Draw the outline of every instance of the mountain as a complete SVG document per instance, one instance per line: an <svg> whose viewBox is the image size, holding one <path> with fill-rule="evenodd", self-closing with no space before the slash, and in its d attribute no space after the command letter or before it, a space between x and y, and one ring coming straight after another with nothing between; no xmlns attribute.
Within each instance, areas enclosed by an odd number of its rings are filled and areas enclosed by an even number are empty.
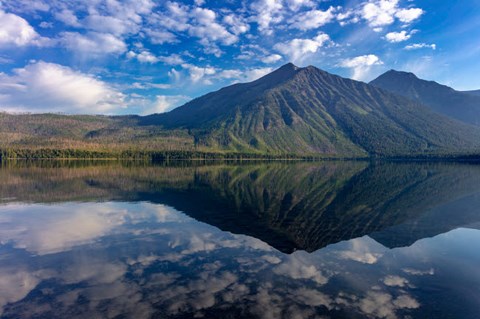
<svg viewBox="0 0 480 319"><path fill-rule="evenodd" d="M463 155L480 153L480 128L460 122L437 113L420 103L369 84L340 77L326 72L312 66L300 68L292 64L288 64L253 82L235 84L197 98L186 104L167 113L147 116L102 116L46 114L28 114L14 115L0 112L0 157L89 157L127 157L131 154L148 157L153 152L169 152L181 157L201 156L211 152L216 157L233 152L240 156L283 156L290 154L305 156L338 157L386 157ZM472 95L458 93L463 97L477 99Z"/></svg>
<svg viewBox="0 0 480 319"><path fill-rule="evenodd" d="M165 129L186 129L193 135L196 144L207 148L247 152L316 154L357 156L372 155L386 156L470 151L478 149L480 141L480 130L435 113L421 104L368 84L330 74L312 66L301 68L288 64L253 82L232 85L198 98L168 113L147 116L140 121L140 125L159 125Z"/></svg>
<svg viewBox="0 0 480 319"><path fill-rule="evenodd" d="M480 90L471 90L469 91L462 91L462 93L471 94L471 95L480 96Z"/></svg>
<svg viewBox="0 0 480 319"><path fill-rule="evenodd" d="M457 91L452 88L433 81L428 81L420 79L412 73L390 70L369 83L370 84L389 91L396 94L401 95L429 106L434 111L469 124L480 126L480 91L461 92Z"/></svg>

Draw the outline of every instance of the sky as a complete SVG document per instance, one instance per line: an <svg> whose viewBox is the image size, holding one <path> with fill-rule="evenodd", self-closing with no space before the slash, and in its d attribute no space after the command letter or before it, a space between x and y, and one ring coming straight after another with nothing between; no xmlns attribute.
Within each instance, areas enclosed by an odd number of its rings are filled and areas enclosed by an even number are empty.
<svg viewBox="0 0 480 319"><path fill-rule="evenodd" d="M413 72L421 78L433 80L460 90L480 90L480 0L462 1L416 0L255 0L251 1L215 0L166 1L158 0L0 0L0 110L13 113L122 114L146 114L166 112L196 97L234 83L252 81L289 62L302 66L312 65L337 75L367 82L390 69Z"/></svg>

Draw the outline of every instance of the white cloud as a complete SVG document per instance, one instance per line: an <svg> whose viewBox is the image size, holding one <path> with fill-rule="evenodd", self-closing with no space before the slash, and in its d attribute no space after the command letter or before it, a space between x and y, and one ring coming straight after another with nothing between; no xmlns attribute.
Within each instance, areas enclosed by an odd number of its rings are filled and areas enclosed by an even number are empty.
<svg viewBox="0 0 480 319"><path fill-rule="evenodd" d="M64 23L65 25L70 26L77 27L81 27L81 25L77 17L72 10L66 9L64 9L60 11L55 13L54 15L57 20Z"/></svg>
<svg viewBox="0 0 480 319"><path fill-rule="evenodd" d="M105 33L89 32L86 34L82 34L74 32L62 32L58 41L59 43L68 49L81 54L94 56L108 54L119 54L124 53L127 49L127 47L123 40L120 39L111 34Z"/></svg>
<svg viewBox="0 0 480 319"><path fill-rule="evenodd" d="M274 46L274 49L285 55L289 57L290 61L297 62L303 60L307 54L315 53L321 47L330 42L330 38L327 34L320 32L317 36L312 39L294 39L290 41L283 43L279 43Z"/></svg>
<svg viewBox="0 0 480 319"><path fill-rule="evenodd" d="M53 27L53 23L52 22L42 21L39 25L39 27L45 29L49 29Z"/></svg>
<svg viewBox="0 0 480 319"><path fill-rule="evenodd" d="M145 82L135 82L131 84L129 88L136 89L144 90L153 88L160 89L168 89L172 87L170 84L155 83Z"/></svg>
<svg viewBox="0 0 480 319"><path fill-rule="evenodd" d="M369 317L382 318L397 318L396 312L401 309L415 309L420 306L418 302L410 296L406 295L401 295L395 299L389 294L384 292L370 291L363 299L359 300L358 305L359 310L361 311Z"/></svg>
<svg viewBox="0 0 480 319"><path fill-rule="evenodd" d="M106 16L95 14L91 14L86 18L84 22L86 27L91 30L104 33L110 33L116 35L121 35L129 33L137 33L139 29L138 25L130 20L124 20L116 17L110 16Z"/></svg>
<svg viewBox="0 0 480 319"><path fill-rule="evenodd" d="M286 0L287 5L292 11L296 11L303 7L312 7L315 5L313 1L311 0Z"/></svg>
<svg viewBox="0 0 480 319"><path fill-rule="evenodd" d="M375 55L370 54L368 55L359 56L349 59L344 59L339 65L339 66L353 69L353 73L352 78L358 80L364 79L371 67L375 65L380 65L384 63Z"/></svg>
<svg viewBox="0 0 480 319"><path fill-rule="evenodd" d="M393 32L387 33L385 37L388 42L395 43L405 41L409 39L410 39L411 35L404 30L400 32Z"/></svg>
<svg viewBox="0 0 480 319"><path fill-rule="evenodd" d="M282 59L282 56L278 54L272 54L267 56L266 56L261 59L262 62L267 64L274 63Z"/></svg>
<svg viewBox="0 0 480 319"><path fill-rule="evenodd" d="M394 22L394 15L396 11L398 0L380 0L366 3L363 7L362 14L363 18L368 21L370 26L375 27L382 26L390 24Z"/></svg>
<svg viewBox="0 0 480 319"><path fill-rule="evenodd" d="M297 16L291 20L291 27L294 28L299 29L304 31L312 29L316 29L334 20L335 16L334 14L336 10L332 5L328 10L324 11L320 10L313 10L305 12Z"/></svg>
<svg viewBox="0 0 480 319"><path fill-rule="evenodd" d="M167 112L189 101L191 98L187 96L181 95L157 95L156 99L151 108L148 108L143 111L143 114L162 113Z"/></svg>
<svg viewBox="0 0 480 319"><path fill-rule="evenodd" d="M419 18L424 12L422 9L418 8L412 8L408 9L402 9L396 12L395 16L402 22L405 23L410 23L415 20Z"/></svg>
<svg viewBox="0 0 480 319"><path fill-rule="evenodd" d="M389 275L383 279L383 283L387 286L394 287L404 287L408 285L409 283L410 282L406 279L402 277L395 275Z"/></svg>
<svg viewBox="0 0 480 319"><path fill-rule="evenodd" d="M194 83L198 82L203 79L205 84L210 84L211 82L207 79L205 79L206 76L215 74L216 72L215 68L211 67L200 67L190 64L185 63L181 65L183 68L188 70L189 72L190 80Z"/></svg>
<svg viewBox="0 0 480 319"><path fill-rule="evenodd" d="M158 57L159 61L169 65L180 65L185 63L185 62L181 56L177 54L170 54L172 55Z"/></svg>
<svg viewBox="0 0 480 319"><path fill-rule="evenodd" d="M152 64L156 63L160 61L160 58L156 56L147 50L143 50L139 53L137 53L133 51L129 51L127 54L127 58L131 59L135 59L142 63L148 63Z"/></svg>
<svg viewBox="0 0 480 319"><path fill-rule="evenodd" d="M0 107L7 111L18 112L29 111L34 112L56 112L79 113L100 113L112 111L125 105L124 100L125 96L102 81L90 75L73 70L68 67L40 61L15 70L13 75L0 74Z"/></svg>
<svg viewBox="0 0 480 319"><path fill-rule="evenodd" d="M419 18L424 12L421 8L408 8L410 9L399 8L398 4L399 0L372 0L364 4L360 13L361 17L366 20L371 27L377 32L381 32L382 27L394 23L395 18L404 23L410 23Z"/></svg>
<svg viewBox="0 0 480 319"><path fill-rule="evenodd" d="M428 275L433 275L435 274L435 270L432 268L425 270L421 270L410 268L405 268L401 270L411 275L419 276Z"/></svg>
<svg viewBox="0 0 480 319"><path fill-rule="evenodd" d="M24 19L14 14L7 13L0 9L0 46L9 45L19 46L34 45L41 46L47 44L48 40L39 36L39 35L31 25Z"/></svg>
<svg viewBox="0 0 480 319"><path fill-rule="evenodd" d="M178 41L176 36L172 33L164 30L160 30L144 29L145 33L152 44L174 43Z"/></svg>
<svg viewBox="0 0 480 319"><path fill-rule="evenodd" d="M154 24L156 27L155 29L165 28L171 31L186 31L191 26L187 23L189 22L189 7L173 2L168 1L165 6L166 11L153 14L150 18L150 22Z"/></svg>
<svg viewBox="0 0 480 319"><path fill-rule="evenodd" d="M242 18L233 14L228 14L230 15L226 15L223 19L223 22L229 26L230 30L233 34L237 35L245 33L249 31L250 27Z"/></svg>
<svg viewBox="0 0 480 319"><path fill-rule="evenodd" d="M303 256L297 253L294 253L286 257L286 259L273 270L274 273L292 278L297 280L300 279L309 279L315 282L320 285L326 284L328 282L328 278L319 270L312 264L307 261L303 260Z"/></svg>
<svg viewBox="0 0 480 319"><path fill-rule="evenodd" d="M15 267L16 268L4 268L0 269L0 315L3 315L3 307L9 303L18 301L26 297L29 292L34 289L42 279L42 272L36 273L30 272L26 270Z"/></svg>
<svg viewBox="0 0 480 319"><path fill-rule="evenodd" d="M350 240L344 245L348 245L348 249L338 251L338 257L342 259L352 260L358 262L366 264L375 264L383 254L383 251L379 249L376 243L371 239L367 237L363 237Z"/></svg>
<svg viewBox="0 0 480 319"><path fill-rule="evenodd" d="M201 39L200 43L208 45L210 41L218 41L225 45L230 45L238 41L238 37L233 34L228 32L223 26L216 22L216 13L212 10L200 8L195 8L191 13L197 25L190 26L189 31L189 35L200 38Z"/></svg>
<svg viewBox="0 0 480 319"><path fill-rule="evenodd" d="M281 11L283 7L281 0L256 0L249 6L255 13L253 20L258 24L258 28L261 33L268 34L272 34L274 30L272 30L270 25L279 23L284 20Z"/></svg>
<svg viewBox="0 0 480 319"><path fill-rule="evenodd" d="M12 206L13 211L17 214L7 213L0 222L4 225L15 219L16 225L2 235L2 240L9 239L18 248L22 248L32 253L43 255L69 250L73 247L83 244L91 242L95 239L108 233L113 228L120 225L124 222L122 214L107 205L103 206L97 206L89 204L83 205L73 205L69 207L69 214L63 214L64 210L59 207L51 207L47 205L34 205L35 209L31 210L32 206L24 206L16 207ZM28 228L28 232L24 231Z"/></svg>
<svg viewBox="0 0 480 319"><path fill-rule="evenodd" d="M413 44L405 46L405 49L408 50L415 50L425 48L429 48L433 50L436 50L436 44L418 43L414 43L416 44Z"/></svg>

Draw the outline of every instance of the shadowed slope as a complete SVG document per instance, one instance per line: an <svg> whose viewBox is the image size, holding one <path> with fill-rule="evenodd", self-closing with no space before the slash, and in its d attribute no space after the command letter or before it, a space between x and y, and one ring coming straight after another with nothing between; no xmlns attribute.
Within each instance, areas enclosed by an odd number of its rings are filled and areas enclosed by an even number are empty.
<svg viewBox="0 0 480 319"><path fill-rule="evenodd" d="M433 81L428 81L420 79L412 73L390 70L369 83L384 89L396 94L401 95L429 106L434 111L469 124L480 125L480 100L479 91L465 92L456 91L450 87L443 85Z"/></svg>
<svg viewBox="0 0 480 319"><path fill-rule="evenodd" d="M213 148L259 152L285 152L309 154L346 155L354 156L367 154L385 156L470 151L478 149L480 137L480 130L449 119L433 112L424 106L370 85L333 75L313 67L300 68L288 64L255 82L233 85L194 100L168 113L146 117L143 124L157 124L167 128L188 129L195 137L196 144Z"/></svg>

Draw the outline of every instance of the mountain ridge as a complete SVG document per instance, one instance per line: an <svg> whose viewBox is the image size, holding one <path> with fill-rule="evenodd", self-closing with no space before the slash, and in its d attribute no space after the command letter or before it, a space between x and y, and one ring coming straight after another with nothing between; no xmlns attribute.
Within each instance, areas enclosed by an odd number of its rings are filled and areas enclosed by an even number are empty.
<svg viewBox="0 0 480 319"><path fill-rule="evenodd" d="M151 152L177 152L176 156L187 156L185 152L229 153L276 157L291 155L313 157L357 158L374 157L439 157L479 154L480 146L480 128L447 117L416 101L366 83L340 77L311 66L300 68L290 63L252 82L234 84L197 98L167 113L144 116L123 116L111 117L48 115L10 115L0 113L0 149L45 148L107 150L140 152L145 150ZM411 78L417 78L412 74L407 75Z"/></svg>
<svg viewBox="0 0 480 319"><path fill-rule="evenodd" d="M469 124L480 126L480 95L479 91L464 92L456 90L448 86L432 81L425 80L418 78L414 73L394 70L389 70L370 82L370 84L421 103L429 107L436 112Z"/></svg>
<svg viewBox="0 0 480 319"><path fill-rule="evenodd" d="M478 129L473 129L432 112L426 107L401 96L365 83L340 77L311 66L300 68L290 63L255 81L247 83L235 84L195 99L170 112L146 117L144 123L160 125L166 128L188 129L194 134L196 142L207 147L255 152L279 152L370 155L387 155L430 152L465 149L478 146L477 142L468 135L480 137Z"/></svg>

